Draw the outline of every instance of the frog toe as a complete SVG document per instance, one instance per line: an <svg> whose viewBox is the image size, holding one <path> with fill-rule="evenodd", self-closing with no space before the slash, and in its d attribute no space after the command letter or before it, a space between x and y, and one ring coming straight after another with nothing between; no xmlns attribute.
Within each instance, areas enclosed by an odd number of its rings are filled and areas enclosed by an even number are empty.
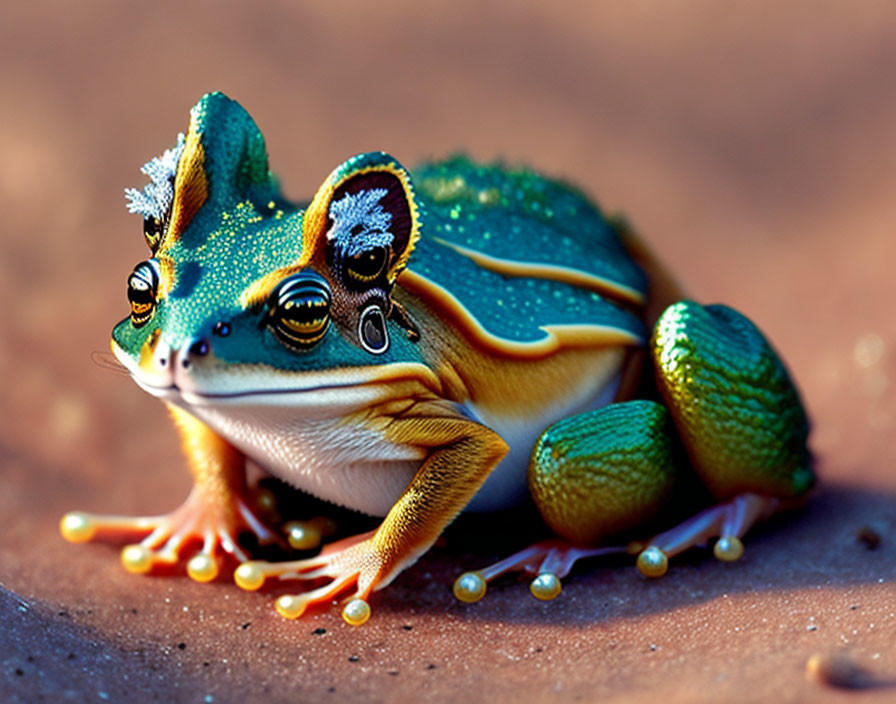
<svg viewBox="0 0 896 704"><path fill-rule="evenodd" d="M655 545L650 545L639 553L636 562L636 566L639 572L646 577L651 578L658 578L664 576L668 570L668 557L662 549Z"/></svg>
<svg viewBox="0 0 896 704"><path fill-rule="evenodd" d="M282 617L292 620L301 617L310 606L330 601L350 583L350 578L335 580L326 586L301 594L280 596L275 603L276 610ZM367 601L356 596L346 600L341 613L346 623L353 626L363 625L370 618L371 610Z"/></svg>
<svg viewBox="0 0 896 704"><path fill-rule="evenodd" d="M283 595L276 600L275 607L278 613L283 617L289 619L296 619L303 615L308 608L320 604L328 603L343 591L351 587L357 580L357 574L348 573L334 579L325 585L300 594ZM355 599L367 602L356 595Z"/></svg>
<svg viewBox="0 0 896 704"><path fill-rule="evenodd" d="M483 598L487 590L487 582L480 572L466 572L457 577L453 585L453 595L460 601L467 603L475 603Z"/></svg>
<svg viewBox="0 0 896 704"><path fill-rule="evenodd" d="M542 601L549 601L555 599L562 592L562 584L559 577L555 574L551 572L543 572L530 582L530 591L534 597Z"/></svg>
<svg viewBox="0 0 896 704"><path fill-rule="evenodd" d="M692 547L706 545L711 539L716 539L713 549L714 556L721 561L732 562L740 560L745 550L741 539L754 524L774 514L780 503L778 498L745 493L700 512L672 528L654 537L638 556L636 563L639 571L646 577L660 577L667 571L669 558Z"/></svg>
<svg viewBox="0 0 896 704"><path fill-rule="evenodd" d="M125 546L121 552L121 563L127 571L137 574L144 574L181 563L186 552L198 543L201 549L186 561L186 571L191 578L200 582L209 582L219 575L221 558L228 555L242 564L248 560L248 556L236 539L241 532L252 532L260 543L276 542L278 538L256 514L254 510L239 496L233 497L232 505L224 506L207 500L195 488L184 503L172 512L158 516L140 517L113 516L74 512L65 515L60 522L60 533L71 542L84 542L94 540L139 540Z"/></svg>
<svg viewBox="0 0 896 704"><path fill-rule="evenodd" d="M343 618L351 625L362 625L369 617L370 611L367 599L372 591L388 584L389 574L385 567L387 560L371 539L372 532L345 539L327 546L321 554L314 557L296 561L274 562L251 561L240 565L234 573L234 579L237 585L246 590L257 590L270 578L316 583L324 581L323 585L302 593L281 596L276 600L275 607L280 616L290 619L299 618L310 607L327 603L342 593L354 587L354 591L343 608Z"/></svg>
<svg viewBox="0 0 896 704"><path fill-rule="evenodd" d="M612 554L625 554L629 550L622 546L600 547L593 548L574 545L561 539L552 539L536 543L500 561L474 572L466 572L458 577L453 586L453 593L457 599L466 603L473 603L480 600L486 593L488 583L505 574L519 572L531 575L530 591L537 599L545 601L555 599L562 591L561 579L567 575L578 560Z"/></svg>
<svg viewBox="0 0 896 704"><path fill-rule="evenodd" d="M174 543L167 543L160 549L154 549L140 543L125 546L121 552L121 561L124 568L128 571L135 574L147 574L159 567L173 566L179 562L178 544ZM214 580L219 575L219 566L213 551L195 554L187 563L186 567L188 575L196 581L205 582Z"/></svg>

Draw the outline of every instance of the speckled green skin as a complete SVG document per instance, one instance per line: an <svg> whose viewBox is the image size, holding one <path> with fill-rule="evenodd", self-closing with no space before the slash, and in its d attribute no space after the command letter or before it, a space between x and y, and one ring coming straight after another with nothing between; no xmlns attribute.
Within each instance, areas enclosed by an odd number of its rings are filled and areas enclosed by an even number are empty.
<svg viewBox="0 0 896 704"><path fill-rule="evenodd" d="M442 162L423 165L413 173L416 191L426 204L426 210L432 220L427 229L430 239L439 238L504 259L531 261L579 268L643 292L648 287L644 274L632 261L622 245L614 228L586 198L570 186L544 177L524 169L510 169L497 165L474 164L461 155Z"/></svg>
<svg viewBox="0 0 896 704"><path fill-rule="evenodd" d="M757 327L737 311L722 305L701 306L688 300L669 306L657 322L650 346L657 373L657 382L693 464L703 481L717 498L727 498L741 492L752 492L785 498L804 494L815 482L806 443L809 431L809 423L797 392L783 364Z"/></svg>
<svg viewBox="0 0 896 704"><path fill-rule="evenodd" d="M530 491L546 522L557 534L577 544L592 544L609 535L618 534L648 522L660 515L685 465L669 413L661 404L646 399L615 404L565 419L555 424L540 437L533 452L528 475Z"/></svg>
<svg viewBox="0 0 896 704"><path fill-rule="evenodd" d="M647 280L623 247L613 227L589 201L566 185L522 169L510 170L498 165L480 165L460 156L443 162L424 165L413 173L416 191L424 207L422 233L409 268L450 289L452 293L491 333L510 340L529 342L544 338L543 325L598 323L644 336L644 327L639 318L592 291L555 281L521 277L505 277L484 269L439 241L446 241L504 260L557 265L585 271L645 295Z"/></svg>
<svg viewBox="0 0 896 704"><path fill-rule="evenodd" d="M637 315L590 290L556 281L524 277L508 277L486 270L438 240L456 242L494 256L571 266L596 274L644 295L647 285L644 275L628 256L610 223L577 191L526 170L509 170L499 165L483 166L458 157L443 162L423 165L411 174L420 220L420 236L407 267L449 290L489 333L510 341L534 342L547 336L542 326L587 323L628 331L646 341L646 329ZM262 136L250 115L237 103L218 92L204 96L191 112L200 130L210 197L172 246L159 253L175 271L175 285L169 296L160 300L150 322L136 329L127 317L113 329L113 338L121 349L137 359L145 342L159 329L172 349L181 347L185 340L208 338L217 321L228 321L233 331L227 338L213 337L215 357L223 363L259 364L290 371L314 371L346 367L422 361L419 350L393 321L388 322L392 345L384 355L372 355L347 341L331 326L321 343L299 354L283 345L264 327L265 306L244 309L239 300L246 288L266 274L297 262L302 251L303 208L284 199L269 169ZM383 161L381 151L351 158L336 170L341 173L363 168L368 161Z"/></svg>

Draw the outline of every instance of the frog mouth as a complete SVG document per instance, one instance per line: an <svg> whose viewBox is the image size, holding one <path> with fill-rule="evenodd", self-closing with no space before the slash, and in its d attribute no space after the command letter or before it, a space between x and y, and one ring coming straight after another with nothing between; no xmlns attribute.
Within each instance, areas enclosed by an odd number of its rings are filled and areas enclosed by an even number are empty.
<svg viewBox="0 0 896 704"><path fill-rule="evenodd" d="M338 406L374 403L396 395L409 381L419 391L422 387L432 392L441 393L441 384L435 374L423 364L410 362L344 368L329 371L287 372L260 364L241 365L227 373L216 374L215 370L203 371L198 368L181 369L179 364L159 372L150 372L113 343L113 352L139 386L152 396L177 405L194 406L253 404L266 405Z"/></svg>
<svg viewBox="0 0 896 704"><path fill-rule="evenodd" d="M233 391L207 391L194 388L183 388L174 383L164 386L152 384L136 376L132 376L136 383L148 393L162 400L173 402L182 401L189 405L210 405L221 403L265 400L276 404L276 399L282 399L285 404L288 398L302 397L308 399L316 395L327 396L334 394L345 394L352 390L373 386L376 382L335 383L304 386L294 386L244 389Z"/></svg>

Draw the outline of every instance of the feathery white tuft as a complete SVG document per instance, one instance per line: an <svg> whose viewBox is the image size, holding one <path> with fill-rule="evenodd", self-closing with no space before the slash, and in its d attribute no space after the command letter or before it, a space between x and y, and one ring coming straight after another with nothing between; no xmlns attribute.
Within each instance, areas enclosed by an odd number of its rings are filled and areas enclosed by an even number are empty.
<svg viewBox="0 0 896 704"><path fill-rule="evenodd" d="M339 200L331 203L329 214L335 224L327 236L329 241L335 240L335 244L343 251L344 256L351 257L376 246L388 247L395 237L389 230L393 216L380 205L380 200L389 192L381 187L368 190L362 190L354 194L347 194ZM353 233L359 225L360 229Z"/></svg>
<svg viewBox="0 0 896 704"><path fill-rule="evenodd" d="M164 152L161 156L153 158L142 167L141 171L149 177L151 181L142 191L134 188L125 189L128 211L132 213L139 214L145 219L155 219L161 221L167 220L174 196L174 181L179 160L184 148L185 136L181 132L178 136L176 145Z"/></svg>

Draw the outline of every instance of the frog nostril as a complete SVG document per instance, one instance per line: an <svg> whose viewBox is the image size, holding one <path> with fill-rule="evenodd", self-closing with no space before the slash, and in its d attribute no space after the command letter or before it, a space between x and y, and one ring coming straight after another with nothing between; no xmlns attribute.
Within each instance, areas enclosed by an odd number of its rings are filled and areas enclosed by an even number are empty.
<svg viewBox="0 0 896 704"><path fill-rule="evenodd" d="M190 346L189 351L190 355L202 356L206 356L209 351L209 345L207 341L203 339L195 342Z"/></svg>
<svg viewBox="0 0 896 704"><path fill-rule="evenodd" d="M204 339L201 339L194 342L189 346L187 354L181 358L181 366L186 369L191 365L191 359L195 357L204 357L209 353L210 349L208 341Z"/></svg>

